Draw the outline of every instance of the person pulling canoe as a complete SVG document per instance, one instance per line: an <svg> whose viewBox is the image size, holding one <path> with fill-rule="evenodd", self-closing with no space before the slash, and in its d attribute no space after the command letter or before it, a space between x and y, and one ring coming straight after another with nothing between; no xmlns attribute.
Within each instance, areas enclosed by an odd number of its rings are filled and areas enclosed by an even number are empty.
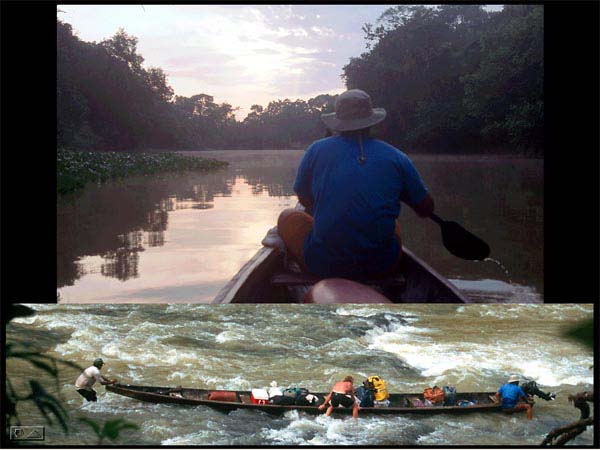
<svg viewBox="0 0 600 450"><path fill-rule="evenodd" d="M309 146L299 166L294 187L300 203L306 208L306 212L287 208L279 216L278 229L289 253L304 268L316 275L329 278L338 277L358 280L392 274L401 260L401 247L400 228L396 220L400 212L400 201L409 204L420 217L430 217L434 210L434 202L415 167L407 155L388 143L371 138L369 129L384 119L387 113L381 108L373 108L370 96L362 90L352 89L341 94L336 101L335 112L320 116L327 126L340 134L316 141Z"/></svg>
<svg viewBox="0 0 600 450"><path fill-rule="evenodd" d="M539 397L546 401L554 401L556 398L556 394L551 392L544 392L539 388L537 384L534 380L530 380L524 379L520 386L527 395L533 397L534 395Z"/></svg>
<svg viewBox="0 0 600 450"><path fill-rule="evenodd" d="M101 369L104 364L103 360L100 358L94 359L93 365L85 369L77 379L75 385L78 389L76 391L88 401L97 402L97 393L92 387L96 381L103 385L115 384L118 381L115 379L111 380L102 376Z"/></svg>
<svg viewBox="0 0 600 450"><path fill-rule="evenodd" d="M353 376L346 376L342 381L335 383L331 391L325 398L324 403L317 408L322 411L328 403L329 406L326 412L326 416L330 416L334 407L342 406L348 408L352 407L352 415L356 421L358 417L358 410L359 408L355 396L355 391L353 385Z"/></svg>
<svg viewBox="0 0 600 450"><path fill-rule="evenodd" d="M519 377L516 375L512 375L506 384L502 385L495 395L497 399L502 402L502 410L506 413L511 413L525 411L529 420L532 420L532 408L528 401L528 395L518 386L519 382ZM524 401L519 402L520 398Z"/></svg>

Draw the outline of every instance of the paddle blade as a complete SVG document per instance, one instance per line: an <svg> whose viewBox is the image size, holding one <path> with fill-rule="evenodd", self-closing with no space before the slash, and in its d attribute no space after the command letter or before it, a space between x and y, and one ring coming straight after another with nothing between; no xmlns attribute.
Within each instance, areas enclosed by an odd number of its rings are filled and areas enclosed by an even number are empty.
<svg viewBox="0 0 600 450"><path fill-rule="evenodd" d="M445 221L439 226L441 227L443 244L450 253L460 258L468 260L483 260L489 256L490 252L490 247L482 240L465 229L456 222Z"/></svg>

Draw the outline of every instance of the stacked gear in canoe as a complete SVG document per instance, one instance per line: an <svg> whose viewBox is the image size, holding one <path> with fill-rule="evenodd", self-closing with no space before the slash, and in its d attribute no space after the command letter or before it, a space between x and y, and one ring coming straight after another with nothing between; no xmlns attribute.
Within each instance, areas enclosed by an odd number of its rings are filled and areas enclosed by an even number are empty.
<svg viewBox="0 0 600 450"><path fill-rule="evenodd" d="M291 387L284 390L283 393L284 396L289 397L295 399L299 397L300 396L305 396L310 392L305 388Z"/></svg>
<svg viewBox="0 0 600 450"><path fill-rule="evenodd" d="M269 395L267 390L265 389L252 389L251 391L250 398L251 402L255 404L267 404L269 401Z"/></svg>
<svg viewBox="0 0 600 450"><path fill-rule="evenodd" d="M374 397L374 401L379 402L383 402L389 399L389 395L385 380L378 376L371 376L367 378L367 383L373 387Z"/></svg>
<svg viewBox="0 0 600 450"><path fill-rule="evenodd" d="M443 390L437 386L432 387L434 388L426 388L423 393L424 399L434 405L439 405L443 404L445 395Z"/></svg>
<svg viewBox="0 0 600 450"><path fill-rule="evenodd" d="M372 384L365 380L362 386L358 387L355 391L355 396L360 402L359 406L363 408L366 407L374 407L374 389Z"/></svg>
<svg viewBox="0 0 600 450"><path fill-rule="evenodd" d="M444 400L443 402L444 406L454 406L456 403L456 391L455 387L449 386L444 386L443 388L444 396Z"/></svg>
<svg viewBox="0 0 600 450"><path fill-rule="evenodd" d="M282 395L278 395L270 398L269 403L277 405L286 405L309 406L318 406L324 401L316 395L310 393L308 389L295 387L291 387L284 390Z"/></svg>

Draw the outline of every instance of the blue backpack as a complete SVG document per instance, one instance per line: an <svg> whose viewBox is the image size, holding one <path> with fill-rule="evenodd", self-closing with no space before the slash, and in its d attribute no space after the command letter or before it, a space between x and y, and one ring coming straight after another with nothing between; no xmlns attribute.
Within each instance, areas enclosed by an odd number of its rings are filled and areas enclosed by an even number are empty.
<svg viewBox="0 0 600 450"><path fill-rule="evenodd" d="M363 386L359 386L355 391L355 395L360 401L360 407L374 407L374 393L372 389L368 389Z"/></svg>

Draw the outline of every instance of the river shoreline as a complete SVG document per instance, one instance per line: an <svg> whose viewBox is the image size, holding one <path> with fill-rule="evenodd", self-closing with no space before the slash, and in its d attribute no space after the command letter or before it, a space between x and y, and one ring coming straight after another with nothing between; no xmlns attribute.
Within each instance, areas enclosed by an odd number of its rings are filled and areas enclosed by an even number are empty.
<svg viewBox="0 0 600 450"><path fill-rule="evenodd" d="M158 173L191 171L189 170L211 171L226 167L228 163L214 159L193 157L178 154L174 152L89 152L71 151L63 149L57 149L57 194L62 195L67 194L80 190L89 182L101 182L112 179L143 175L153 175Z"/></svg>
<svg viewBox="0 0 600 450"><path fill-rule="evenodd" d="M478 162L509 161L543 161L544 157L529 156L499 152L471 153L459 153L455 154L441 153L422 153L399 149L411 157L410 159L426 161L462 161L466 160ZM239 155L240 153L257 154L264 154L270 152L276 153L283 152L295 152L305 150L310 144L304 148L298 149L287 148L281 149L212 149L180 150L174 150L174 152L184 156L194 156L201 157L204 155L228 155L226 154Z"/></svg>

